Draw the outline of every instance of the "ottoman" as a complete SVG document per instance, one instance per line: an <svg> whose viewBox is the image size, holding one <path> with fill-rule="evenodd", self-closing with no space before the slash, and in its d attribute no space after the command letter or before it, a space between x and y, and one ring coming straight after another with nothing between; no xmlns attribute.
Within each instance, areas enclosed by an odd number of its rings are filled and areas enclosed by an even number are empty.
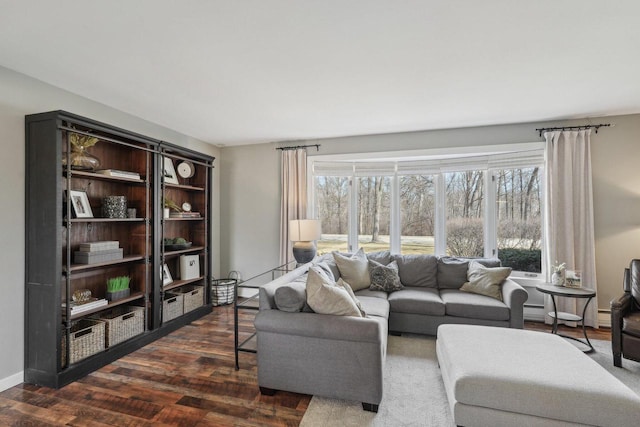
<svg viewBox="0 0 640 427"><path fill-rule="evenodd" d="M460 426L573 426L577 425L618 426L638 426L640 422L640 397L585 354L559 336L543 332L469 325L441 325L437 332L436 351L450 407L455 423Z"/></svg>

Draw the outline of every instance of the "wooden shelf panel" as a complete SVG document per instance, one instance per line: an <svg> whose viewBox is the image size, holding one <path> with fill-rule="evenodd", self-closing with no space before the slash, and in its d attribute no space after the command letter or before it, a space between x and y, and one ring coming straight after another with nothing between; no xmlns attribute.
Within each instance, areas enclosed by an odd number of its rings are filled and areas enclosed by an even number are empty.
<svg viewBox="0 0 640 427"><path fill-rule="evenodd" d="M202 276L201 276L196 278L184 280L175 280L171 283L167 285L163 286L163 290L166 291L188 284L197 282L204 279L206 277Z"/></svg>
<svg viewBox="0 0 640 427"><path fill-rule="evenodd" d="M148 182L143 178L139 179L122 177L118 177L101 174L93 172L79 171L71 171L71 173L65 171L64 173L65 177L78 178L88 179L86 178L108 181L123 182L129 184L145 184Z"/></svg>
<svg viewBox="0 0 640 427"><path fill-rule="evenodd" d="M181 254L196 252L200 252L206 248L203 246L192 246L192 247L185 249L174 251L165 251L164 254L165 257L173 257L177 256Z"/></svg>
<svg viewBox="0 0 640 427"><path fill-rule="evenodd" d="M88 270L108 266L123 264L137 261L146 259L144 255L129 255L131 256L126 256L121 259L104 262L95 263L89 264L71 264L69 272ZM63 268L63 273L67 269Z"/></svg>
<svg viewBox="0 0 640 427"><path fill-rule="evenodd" d="M113 308L117 306L123 305L136 300L143 299L145 295L141 292L139 292L128 296L130 297L120 299L116 301L110 301L107 305L103 306L77 314L72 315L70 318L71 321L79 319L95 313L99 312ZM63 316L66 316L66 311L63 307Z"/></svg>
<svg viewBox="0 0 640 427"><path fill-rule="evenodd" d="M95 222L106 223L131 222L143 222L147 220L147 218L103 218L96 217L92 218L74 218L69 221L64 222L77 223L91 223Z"/></svg>
<svg viewBox="0 0 640 427"><path fill-rule="evenodd" d="M163 218L164 221L201 221L205 219L204 217L199 217L195 218Z"/></svg>
<svg viewBox="0 0 640 427"><path fill-rule="evenodd" d="M180 189L188 191L195 191L204 192L206 188L202 187L198 187L189 185L164 183L165 187L170 188Z"/></svg>

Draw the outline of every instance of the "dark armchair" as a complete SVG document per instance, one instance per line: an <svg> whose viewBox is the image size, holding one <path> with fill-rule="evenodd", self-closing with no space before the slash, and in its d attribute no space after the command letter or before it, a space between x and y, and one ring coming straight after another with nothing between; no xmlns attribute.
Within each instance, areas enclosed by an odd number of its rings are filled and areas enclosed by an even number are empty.
<svg viewBox="0 0 640 427"><path fill-rule="evenodd" d="M623 286L624 290L624 294L620 297L611 301L610 305L611 309L612 348L614 363L616 367L622 367L622 358L640 362L640 259L635 259L631 261L629 268L625 269Z"/></svg>

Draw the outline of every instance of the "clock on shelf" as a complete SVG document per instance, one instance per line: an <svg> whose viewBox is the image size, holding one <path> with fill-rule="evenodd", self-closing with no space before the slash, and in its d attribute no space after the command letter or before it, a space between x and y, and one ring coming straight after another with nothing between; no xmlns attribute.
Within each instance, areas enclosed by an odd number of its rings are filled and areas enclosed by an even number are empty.
<svg viewBox="0 0 640 427"><path fill-rule="evenodd" d="M181 161L177 166L177 171L181 178L190 178L194 176L195 172L195 168L193 163L189 161Z"/></svg>
<svg viewBox="0 0 640 427"><path fill-rule="evenodd" d="M190 212L192 208L191 204L188 202L184 202L182 205L182 210L185 212Z"/></svg>

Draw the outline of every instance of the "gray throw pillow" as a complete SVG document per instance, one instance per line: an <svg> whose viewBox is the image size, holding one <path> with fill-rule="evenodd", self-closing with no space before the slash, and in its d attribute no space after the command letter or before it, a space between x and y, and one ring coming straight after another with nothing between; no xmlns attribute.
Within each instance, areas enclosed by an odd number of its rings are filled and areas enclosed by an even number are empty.
<svg viewBox="0 0 640 427"><path fill-rule="evenodd" d="M333 271L329 264L325 261L320 261L322 262L318 262L315 266L322 270L331 280L336 281L337 279L335 276ZM335 267L335 262L334 265ZM337 270L337 265L336 268Z"/></svg>
<svg viewBox="0 0 640 427"><path fill-rule="evenodd" d="M274 296L274 300L277 308L281 311L288 312L301 312L299 311L310 312L314 311L308 306L307 301L306 292L306 277L301 281L293 281L276 289Z"/></svg>
<svg viewBox="0 0 640 427"><path fill-rule="evenodd" d="M372 260L377 262L383 265L388 265L391 261L392 259L390 251L386 250L382 251L371 252L366 254L368 260Z"/></svg>
<svg viewBox="0 0 640 427"><path fill-rule="evenodd" d="M499 267L489 268L476 261L470 261L468 269L468 282L464 283L460 289L462 291L484 295L503 301L502 294L502 285L504 281L510 274L512 270L510 267Z"/></svg>
<svg viewBox="0 0 640 427"><path fill-rule="evenodd" d="M371 281L370 290L379 291L391 292L403 289L403 286L400 280L397 262L393 261L387 265L383 265L370 259L369 261L369 265Z"/></svg>
<svg viewBox="0 0 640 427"><path fill-rule="evenodd" d="M366 289L370 286L370 279L367 256L361 247L356 253L349 257L343 255L337 252L333 252L334 259L340 272L340 277L350 284L351 288L355 291Z"/></svg>

